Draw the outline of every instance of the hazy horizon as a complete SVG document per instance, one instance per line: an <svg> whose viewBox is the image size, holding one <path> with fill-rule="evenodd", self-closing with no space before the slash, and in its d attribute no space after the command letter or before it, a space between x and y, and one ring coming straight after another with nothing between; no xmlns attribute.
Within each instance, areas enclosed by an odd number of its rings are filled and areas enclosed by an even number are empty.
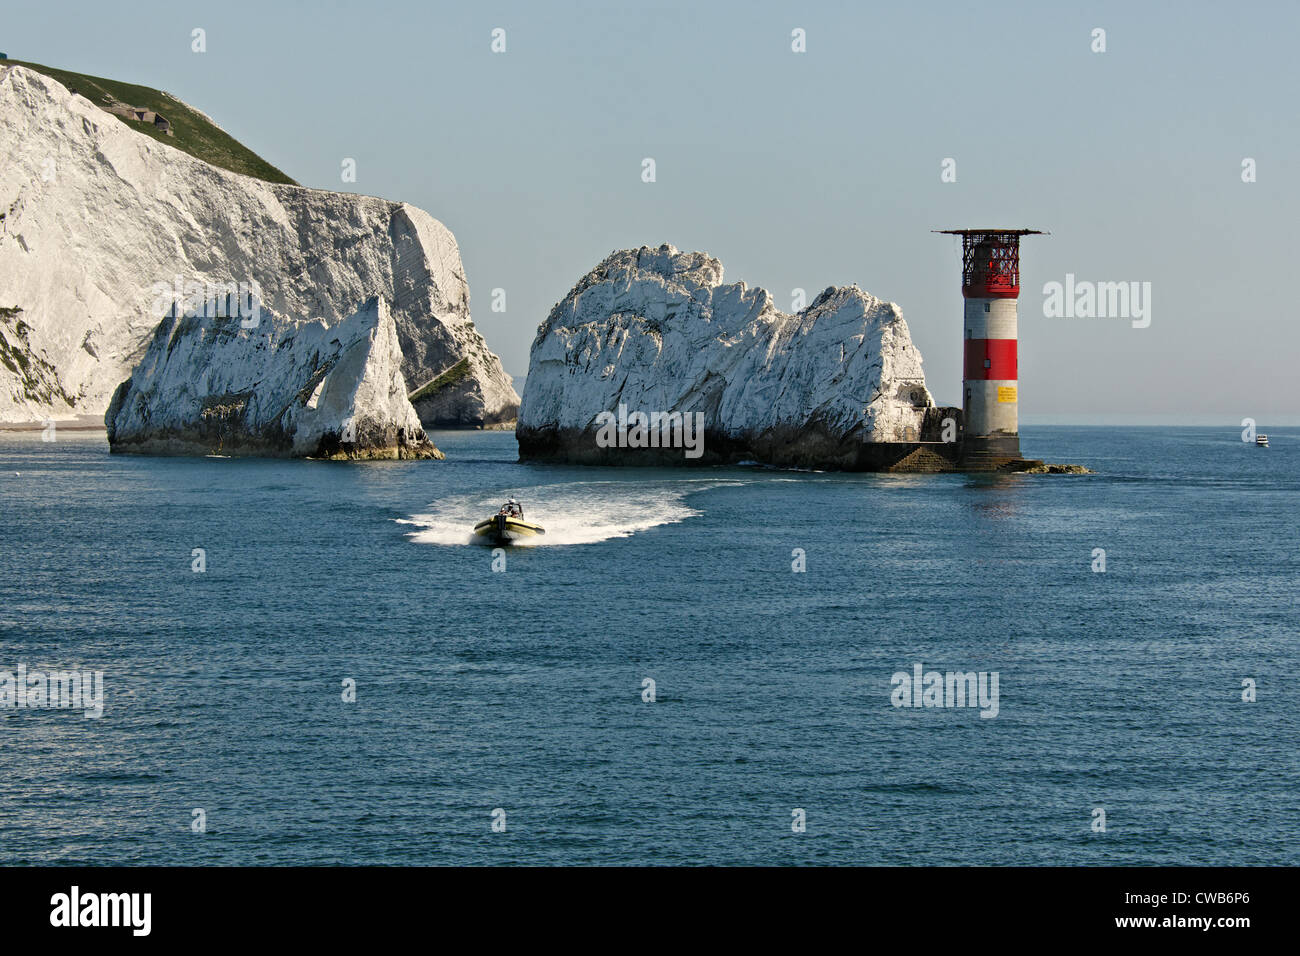
<svg viewBox="0 0 1300 956"><path fill-rule="evenodd" d="M255 5L238 1L194 13L150 0L125 17L107 8L11 8L0 44L7 56L165 89L207 113L239 140L304 185L404 200L429 211L456 234L470 284L473 319L511 374L523 376L536 326L577 281L613 249L665 243L719 257L728 279L766 288L787 312L796 287L812 299L825 286L854 284L903 308L936 402L960 404L961 314L958 241L929 230L973 226L1027 226L1052 232L1025 240L1020 310L1022 422L1235 424L1250 416L1264 427L1298 421L1300 386L1287 364L1300 342L1284 311L1297 200L1287 165L1300 143L1290 112L1297 76L1290 45L1300 18L1293 6L1188 4L1175 13L1101 3L1082 10L1040 9L1028 3L994 11L950 5L868 11L834 5L498 4L489 12L408 3ZM1046 318L1043 286L1071 275L1082 281L1150 283L1150 327L1122 318ZM357 182L341 182L341 162L356 159ZM191 52L191 32L205 30L206 53ZM491 52L493 29L505 29L506 52ZM493 289L505 289L506 312L492 312ZM806 53L791 50L794 29L805 31ZM656 181L641 181L646 157L655 159ZM1096 28L1105 29L1106 52L1093 52ZM1257 182L1242 182L1246 159L1254 160ZM947 159L955 160L956 182L941 181Z"/></svg>

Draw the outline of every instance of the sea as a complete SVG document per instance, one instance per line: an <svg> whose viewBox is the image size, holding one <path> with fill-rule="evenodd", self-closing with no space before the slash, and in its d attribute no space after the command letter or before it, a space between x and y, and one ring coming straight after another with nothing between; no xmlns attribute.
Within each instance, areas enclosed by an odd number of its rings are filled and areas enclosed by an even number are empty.
<svg viewBox="0 0 1300 956"><path fill-rule="evenodd" d="M1093 475L871 475L739 467L623 468L519 464L512 432L434 432L446 462L329 462L110 455L102 431L0 432L0 692L0 823L0 864L551 865L1160 865L1300 864L1300 615L1300 428L1270 429L1271 448L1248 446L1233 423L1218 427L1025 427L1021 439L1027 456L1089 466ZM18 705L17 670L100 674L101 710ZM547 532L535 546L495 549L471 543L470 528L512 495Z"/></svg>

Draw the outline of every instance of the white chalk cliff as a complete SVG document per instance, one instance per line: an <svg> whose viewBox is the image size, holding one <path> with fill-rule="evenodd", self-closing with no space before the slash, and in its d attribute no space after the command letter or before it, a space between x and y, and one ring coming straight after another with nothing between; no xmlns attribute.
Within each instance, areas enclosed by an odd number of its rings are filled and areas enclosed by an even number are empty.
<svg viewBox="0 0 1300 956"><path fill-rule="evenodd" d="M683 253L668 245L614 252L579 282L539 327L532 349L517 431L522 458L598 463L635 461L692 462L680 451L599 447L597 416L625 406L628 412L701 412L705 418L705 463L753 459L774 464L837 468L879 468L877 449L887 444L917 442L937 410L925 383L921 360L900 309L853 286L827 289L802 311L792 315L777 310L768 291L738 283L724 286L722 263L704 253Z"/></svg>
<svg viewBox="0 0 1300 956"><path fill-rule="evenodd" d="M401 202L266 182L220 169L144 135L44 74L20 66L0 67L0 319L0 420L33 420L103 412L115 387L132 372L161 316L155 284L256 285L265 306L282 315L336 322L354 312L357 303L376 295L390 304L402 353L401 369L412 390L425 389L416 407L427 426L482 425L513 420L519 402L509 378L470 320L468 288L455 239L444 226L420 209Z"/></svg>
<svg viewBox="0 0 1300 956"><path fill-rule="evenodd" d="M105 418L112 451L152 454L210 454L363 459L378 458L443 458L441 452L430 442L407 396L395 323L385 300L374 296L351 316L331 323L280 316L264 306L254 312L228 316L225 309L207 307L168 316L158 325L132 376L117 388Z"/></svg>

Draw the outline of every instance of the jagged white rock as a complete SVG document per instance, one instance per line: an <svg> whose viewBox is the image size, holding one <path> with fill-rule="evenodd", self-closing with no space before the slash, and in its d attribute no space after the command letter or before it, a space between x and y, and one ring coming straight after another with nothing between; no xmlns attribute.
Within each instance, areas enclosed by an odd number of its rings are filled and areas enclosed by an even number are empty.
<svg viewBox="0 0 1300 956"><path fill-rule="evenodd" d="M112 451L152 454L210 454L345 458L443 458L442 453L430 442L407 396L395 323L385 300L374 296L349 317L332 323L283 317L263 306L257 312L255 326L251 317L217 315L216 307L166 317L156 328L144 356L129 379L117 388L105 418Z"/></svg>
<svg viewBox="0 0 1300 956"><path fill-rule="evenodd" d="M723 283L722 263L704 253L683 253L669 245L614 252L578 283L539 328L533 344L517 431L522 457L598 462L635 458L597 445L596 415L623 405L630 411L703 412L708 461L752 458L777 464L822 467L873 467L872 444L917 442L934 403L925 383L922 362L899 308L855 287L829 288L801 313L787 314L776 309L767 290ZM689 461L679 452L654 456L663 461Z"/></svg>
<svg viewBox="0 0 1300 956"><path fill-rule="evenodd" d="M415 206L371 197L275 184L219 169L143 134L43 74L18 65L0 68L0 309L20 309L28 337L0 344L0 353L15 352L0 364L0 421L102 413L115 386L129 373L161 317L154 283L257 284L266 306L284 315L342 319L370 295L385 298L391 306L403 354L403 372L413 390L460 366L417 404L424 422L431 425L484 425L514 419L519 401L509 378L470 320L468 288L455 239L443 225ZM22 366L53 368L58 382L29 382Z"/></svg>

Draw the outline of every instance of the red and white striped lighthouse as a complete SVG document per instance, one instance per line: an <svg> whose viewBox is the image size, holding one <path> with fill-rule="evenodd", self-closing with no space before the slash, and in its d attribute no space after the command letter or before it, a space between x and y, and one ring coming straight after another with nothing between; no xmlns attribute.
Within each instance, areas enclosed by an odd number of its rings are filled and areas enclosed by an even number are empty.
<svg viewBox="0 0 1300 956"><path fill-rule="evenodd" d="M959 462L966 470L991 470L1020 457L1018 429L1018 357L1017 300L1019 293L1019 249L1021 236L1044 234L1031 229L960 229L941 232L961 236L963 253L962 292L965 304L963 398L964 436Z"/></svg>

